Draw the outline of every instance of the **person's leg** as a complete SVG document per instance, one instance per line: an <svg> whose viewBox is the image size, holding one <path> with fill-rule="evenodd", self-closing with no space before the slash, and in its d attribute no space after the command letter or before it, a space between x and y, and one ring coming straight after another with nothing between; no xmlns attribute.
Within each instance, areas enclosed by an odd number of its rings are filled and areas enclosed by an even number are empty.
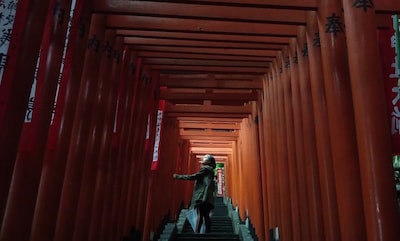
<svg viewBox="0 0 400 241"><path fill-rule="evenodd" d="M202 227L203 221L202 208L201 206L203 205L200 205L196 208L197 212L197 220L195 233L200 233L201 225Z"/></svg>
<svg viewBox="0 0 400 241"><path fill-rule="evenodd" d="M205 231L207 233L209 233L211 230L211 219L209 215L211 209L210 206L205 203L200 205L199 206L197 210L198 210L198 217L200 220L198 219L198 225L196 230L198 234L199 232L200 234L201 226L203 223L203 219L204 217Z"/></svg>
<svg viewBox="0 0 400 241"><path fill-rule="evenodd" d="M205 227L205 231L206 233L210 233L211 231L211 221L210 214L211 208L207 205L205 205L204 208L203 216L204 216Z"/></svg>
<svg viewBox="0 0 400 241"><path fill-rule="evenodd" d="M210 212L209 208L205 214L204 214L205 230L206 233L210 233L211 231L211 219L209 215L209 210Z"/></svg>

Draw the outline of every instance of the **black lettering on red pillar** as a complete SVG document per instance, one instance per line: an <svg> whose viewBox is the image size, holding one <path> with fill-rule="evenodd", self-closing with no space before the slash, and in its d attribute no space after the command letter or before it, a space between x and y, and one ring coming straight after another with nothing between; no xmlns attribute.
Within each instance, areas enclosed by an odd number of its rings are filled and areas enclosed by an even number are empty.
<svg viewBox="0 0 400 241"><path fill-rule="evenodd" d="M96 34L92 34L94 35L88 40L88 44L87 48L90 49L94 50L97 54L100 50L100 41L97 37Z"/></svg>
<svg viewBox="0 0 400 241"><path fill-rule="evenodd" d="M365 11L363 12L367 12L368 8L374 8L374 5L372 0L355 0L355 1L352 6L355 8L361 8Z"/></svg>
<svg viewBox="0 0 400 241"><path fill-rule="evenodd" d="M338 33L344 33L344 25L342 21L340 16L339 16L334 13L332 13L332 15L328 17L327 18L326 31L324 32L329 33L334 33L332 34L336 37Z"/></svg>
<svg viewBox="0 0 400 241"><path fill-rule="evenodd" d="M302 50L302 57L308 57L308 47L307 43L304 43Z"/></svg>
<svg viewBox="0 0 400 241"><path fill-rule="evenodd" d="M316 32L314 35L313 42L313 46L316 47L320 47L321 45L320 41L320 37L319 32Z"/></svg>

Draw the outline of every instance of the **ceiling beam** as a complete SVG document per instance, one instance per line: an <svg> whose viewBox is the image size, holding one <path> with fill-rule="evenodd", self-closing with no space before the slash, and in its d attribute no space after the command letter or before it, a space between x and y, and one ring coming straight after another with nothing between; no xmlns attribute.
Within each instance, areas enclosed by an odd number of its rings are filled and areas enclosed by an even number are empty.
<svg viewBox="0 0 400 241"><path fill-rule="evenodd" d="M190 59L195 60L193 59L211 60L209 59L218 60L234 60L238 61L239 58L241 62L245 62L250 61L257 62L261 61L262 62L269 62L273 60L275 58L270 57L256 56L237 56L233 55L211 54L206 54L208 53L201 54L183 53L169 52L147 51L138 51L136 52L137 56L144 57L147 59L154 58L158 58L163 57L161 58L183 59Z"/></svg>
<svg viewBox="0 0 400 241"><path fill-rule="evenodd" d="M206 74L208 73L193 74L177 73L173 74L169 73L170 74L161 74L161 77L167 79L199 79L220 80L240 80L245 81L256 80L260 80L260 82L263 78L259 76L261 75L249 74Z"/></svg>
<svg viewBox="0 0 400 241"><path fill-rule="evenodd" d="M140 16L126 15L106 14L106 27L110 28L121 29L153 30L175 31L179 31L199 33L203 32L206 33L210 33L243 34L271 36L291 36L295 37L297 32L297 25L285 25L279 24L238 22L215 20L202 20L181 18Z"/></svg>
<svg viewBox="0 0 400 241"><path fill-rule="evenodd" d="M191 117L210 118L208 117L217 118L233 118L240 119L240 120L248 117L249 115L250 114L242 113L234 113L236 114L230 113L214 113L196 112L166 112L166 115L169 117L177 118L178 117Z"/></svg>
<svg viewBox="0 0 400 241"><path fill-rule="evenodd" d="M222 124L222 123L217 124L215 123L209 123L203 122L205 123L193 122L181 122L178 124L179 128L185 129L222 129L235 130L239 130L240 128L240 124L234 123L226 123Z"/></svg>
<svg viewBox="0 0 400 241"><path fill-rule="evenodd" d="M277 8L298 9L309 9L307 10L314 9L314 11L317 7L317 0L271 0L267 1L263 0L196 0L197 3L203 3L224 5L233 6L239 6L246 7L244 6L264 7Z"/></svg>
<svg viewBox="0 0 400 241"><path fill-rule="evenodd" d="M146 46L170 46L195 47L218 48L246 49L267 50L281 50L286 44L264 43L250 43L232 42L228 40L223 42L224 41L217 41L209 40L211 41L199 40L190 40L172 39L168 39L145 37L124 37L124 43L130 45L136 45L138 44Z"/></svg>
<svg viewBox="0 0 400 241"><path fill-rule="evenodd" d="M190 135L184 135L180 137L185 140L190 140L197 139L195 140L213 141L237 141L237 137L231 136L208 136Z"/></svg>
<svg viewBox="0 0 400 241"><path fill-rule="evenodd" d="M200 80L196 79L192 80L188 79L170 79L161 77L160 82L161 86L173 87L190 88L214 88L237 89L262 89L263 85L262 81L253 81L231 80L224 81L220 80Z"/></svg>
<svg viewBox="0 0 400 241"><path fill-rule="evenodd" d="M202 137L200 136L219 137L236 137L236 139L239 135L239 132L237 131L232 131L234 132L228 131L221 131L203 130L188 130L180 129L179 131L179 135L182 136L195 136Z"/></svg>
<svg viewBox="0 0 400 241"><path fill-rule="evenodd" d="M194 65L205 66L219 66L242 67L260 67L264 68L267 67L270 62L256 61L246 61L246 62L235 60L213 60L215 59L203 60L182 59L164 58L147 58L144 60L144 64L159 65L189 65L196 66Z"/></svg>
<svg viewBox="0 0 400 241"><path fill-rule="evenodd" d="M256 62L252 61L246 61L246 62L234 60L200 60L184 59L162 58L146 58L143 62L145 63L143 64L158 65L176 65L180 66L185 65L194 66L198 65L199 66L211 66L234 67L259 67L263 68L267 67L270 62L264 62L260 61Z"/></svg>
<svg viewBox="0 0 400 241"><path fill-rule="evenodd" d="M227 154L231 154L232 152L232 147L228 148L230 147L223 148L225 147L215 147L209 146L207 147L190 147L190 150L198 154L203 153L216 153L223 154L221 153Z"/></svg>
<svg viewBox="0 0 400 241"><path fill-rule="evenodd" d="M227 118L221 119L223 118L219 118L205 117L207 118L201 117L202 118L196 117L177 117L177 120L180 121L194 121L203 122L201 121L207 122L218 123L222 124L229 123L241 123L242 121L241 119L233 118Z"/></svg>
<svg viewBox="0 0 400 241"><path fill-rule="evenodd" d="M231 101L229 100L242 101L256 101L258 98L258 94L257 92L245 93L205 93L175 92L168 90L164 89L160 89L160 97L158 97L162 100L224 100Z"/></svg>
<svg viewBox="0 0 400 241"><path fill-rule="evenodd" d="M212 146L215 147L232 148L233 144L233 142L231 141L215 141L197 140L190 140L189 142L191 147L208 147Z"/></svg>
<svg viewBox="0 0 400 241"><path fill-rule="evenodd" d="M223 114L251 114L252 112L252 105L238 106L230 106L208 105L174 105L167 103L166 108L166 112L173 113L173 112L184 113L206 113L210 114L214 113Z"/></svg>
<svg viewBox="0 0 400 241"><path fill-rule="evenodd" d="M168 71L199 72L210 72L239 73L256 73L263 74L268 72L268 68L266 67L242 67L220 66L192 66L180 65L182 66L174 65L151 65L150 67L154 70L164 71Z"/></svg>
<svg viewBox="0 0 400 241"><path fill-rule="evenodd" d="M195 5L188 0L184 3L174 3L173 1L165 2L141 1L102 0L93 1L93 10L96 12L109 12L123 14L145 14L152 15L169 16L173 15L182 17L195 16L199 18L230 19L239 19L245 21L255 21L259 20L268 21L290 23L300 23L304 22L304 10L317 10L317 0L270 0L267 2L264 0L197 0ZM378 13L392 13L400 11L400 1L394 0L392 1L374 1L375 8ZM289 14L282 14L283 11ZM237 8L242 10L238 12Z"/></svg>
<svg viewBox="0 0 400 241"><path fill-rule="evenodd" d="M264 50L244 49L222 48L195 47L189 47L167 46L139 46L131 45L131 50L138 51L152 51L165 52L186 53L209 54L233 55L237 56L238 59L240 59L240 56L252 56L267 57L271 57L275 58L279 52L278 50Z"/></svg>
<svg viewBox="0 0 400 241"><path fill-rule="evenodd" d="M191 33L167 31L147 30L133 30L119 29L116 31L116 35L121 36L131 36L152 37L159 38L176 39L197 40L220 41L225 41L247 43L267 43L284 44L288 44L289 38L291 37L269 36L253 36L230 34L223 34L211 33L207 34L203 33Z"/></svg>
<svg viewBox="0 0 400 241"><path fill-rule="evenodd" d="M171 16L202 19L245 21L252 22L287 23L285 24L304 24L306 21L306 14L304 10L289 9L285 9L286 14L282 14L282 10L274 8L265 8L246 6L223 6L199 4L194 4L187 1L184 3L162 2L142 1L103 1L95 0L93 6L95 12L106 12L131 15ZM297 0L291 0L294 2Z"/></svg>

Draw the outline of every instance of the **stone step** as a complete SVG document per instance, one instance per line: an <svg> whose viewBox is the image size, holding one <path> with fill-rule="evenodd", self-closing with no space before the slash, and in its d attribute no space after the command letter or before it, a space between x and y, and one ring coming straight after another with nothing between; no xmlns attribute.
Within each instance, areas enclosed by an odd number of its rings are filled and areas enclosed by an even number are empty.
<svg viewBox="0 0 400 241"><path fill-rule="evenodd" d="M220 233L212 233L208 234L178 234L177 239L178 240L182 241L187 240L199 241L212 240L216 240L235 241L240 241L239 235L234 234Z"/></svg>

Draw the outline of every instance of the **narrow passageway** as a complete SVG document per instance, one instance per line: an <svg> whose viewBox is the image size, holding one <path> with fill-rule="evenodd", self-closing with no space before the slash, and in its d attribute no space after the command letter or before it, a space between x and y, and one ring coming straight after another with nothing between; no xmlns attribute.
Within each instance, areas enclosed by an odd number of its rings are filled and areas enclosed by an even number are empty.
<svg viewBox="0 0 400 241"><path fill-rule="evenodd" d="M241 225L249 224L253 237L261 241L398 241L400 194L400 121L399 114L400 42L399 26L400 0L186 0L0 0L0 241L155 241L167 223L177 222L180 211L189 207L194 183L177 183L173 177L174 173L190 174L199 170L199 161L206 153L216 157L217 196L229 201ZM215 211L214 232L226 221ZM179 239L195 238L186 232L178 234Z"/></svg>

